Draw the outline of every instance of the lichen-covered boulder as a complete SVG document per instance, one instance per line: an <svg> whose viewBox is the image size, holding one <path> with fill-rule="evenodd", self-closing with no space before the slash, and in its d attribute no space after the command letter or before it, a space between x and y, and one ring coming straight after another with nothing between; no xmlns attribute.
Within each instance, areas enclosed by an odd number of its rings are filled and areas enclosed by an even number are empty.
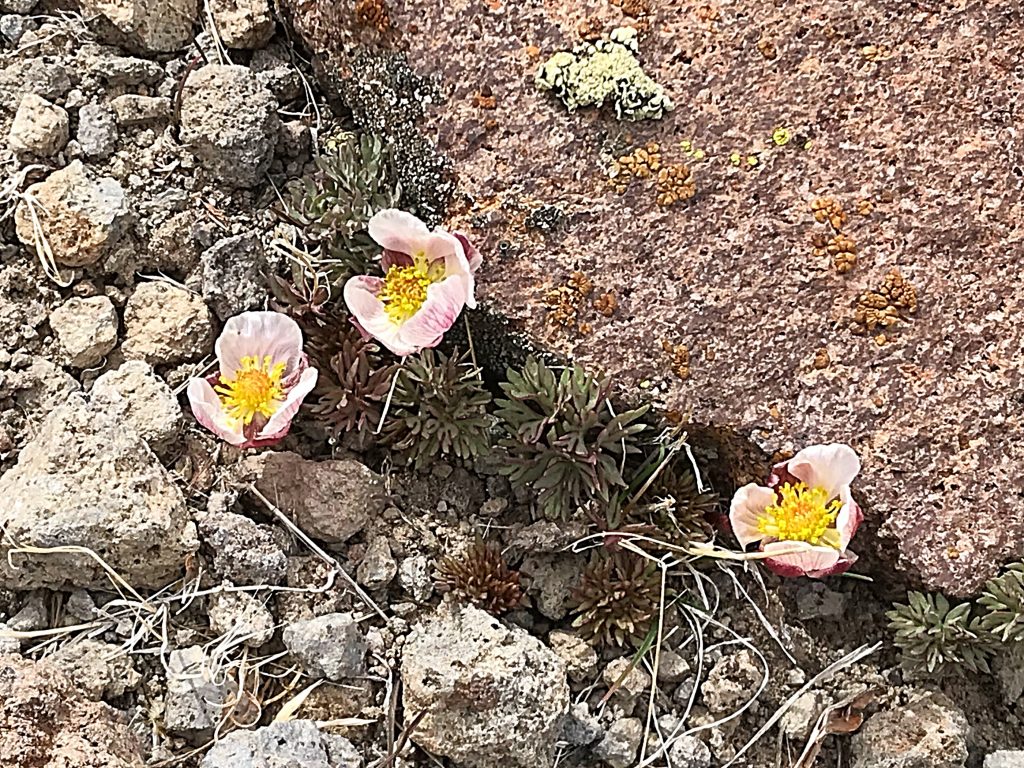
<svg viewBox="0 0 1024 768"><path fill-rule="evenodd" d="M180 139L193 152L202 168L214 179L231 187L253 187L261 181L272 160L279 133L276 99L247 67L211 64L194 71L188 78L183 88L180 113Z"/></svg>
<svg viewBox="0 0 1024 768"><path fill-rule="evenodd" d="M13 547L82 547L93 551L135 588L160 588L180 575L186 556L198 548L197 533L180 490L140 436L127 426L118 408L90 405L77 395L48 414L37 435L22 449L17 465L0 477L0 524L6 532L0 544L0 586L19 589L82 587L109 587L110 581L102 566L86 553L14 554L7 558Z"/></svg>
<svg viewBox="0 0 1024 768"><path fill-rule="evenodd" d="M402 660L403 704L406 713L425 713L411 739L433 754L445 755L464 768L544 768L552 765L555 748L570 701L564 662L552 651L523 629L507 626L485 612L471 606L458 608L444 602L435 614L413 630L405 646Z"/></svg>

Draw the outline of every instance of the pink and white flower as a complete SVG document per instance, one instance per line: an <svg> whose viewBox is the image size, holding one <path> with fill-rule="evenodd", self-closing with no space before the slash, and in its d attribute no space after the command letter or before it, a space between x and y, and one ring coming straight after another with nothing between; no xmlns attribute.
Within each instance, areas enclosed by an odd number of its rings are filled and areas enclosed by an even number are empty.
<svg viewBox="0 0 1024 768"><path fill-rule="evenodd" d="M315 386L318 374L316 369L308 366L307 358L302 350L303 342L301 330L296 322L285 315L273 312L245 312L228 320L214 348L220 369L208 378L194 378L189 381L187 393L191 408L198 422L230 444L241 448L265 446L277 442L287 434L304 398Z"/></svg>
<svg viewBox="0 0 1024 768"><path fill-rule="evenodd" d="M374 338L396 355L405 356L437 345L456 320L464 307L476 308L474 274L483 260L480 253L463 234L439 229L429 230L426 224L412 214L395 209L388 209L373 215L368 224L369 235L384 248L381 261L384 277L361 275L350 278L344 288L344 299L356 323L365 334Z"/></svg>
<svg viewBox="0 0 1024 768"><path fill-rule="evenodd" d="M766 486L749 484L738 489L732 499L729 517L733 532L743 549L755 544L768 556L764 561L767 567L781 576L806 576L817 578L844 572L857 560L856 555L847 548L863 518L860 507L852 498L850 486L860 469L859 458L850 446L844 444L813 445L800 451L790 459L775 466Z"/></svg>

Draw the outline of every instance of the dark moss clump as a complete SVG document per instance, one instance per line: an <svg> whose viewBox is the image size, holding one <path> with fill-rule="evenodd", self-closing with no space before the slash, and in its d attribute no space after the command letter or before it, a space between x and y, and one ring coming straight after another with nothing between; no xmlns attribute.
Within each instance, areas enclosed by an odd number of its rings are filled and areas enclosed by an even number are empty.
<svg viewBox="0 0 1024 768"><path fill-rule="evenodd" d="M523 603L523 592L520 582L520 573L509 568L497 543L478 540L460 555L447 556L440 561L437 568L437 586L442 591L448 591L493 614L499 614L512 610Z"/></svg>

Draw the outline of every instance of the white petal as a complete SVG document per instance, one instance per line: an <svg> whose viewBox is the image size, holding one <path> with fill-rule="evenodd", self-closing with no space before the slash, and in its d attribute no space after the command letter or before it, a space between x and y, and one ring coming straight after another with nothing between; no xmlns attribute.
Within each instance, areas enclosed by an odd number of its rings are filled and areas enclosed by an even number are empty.
<svg viewBox="0 0 1024 768"><path fill-rule="evenodd" d="M283 402L256 436L257 440L272 440L284 436L290 428L291 422L297 413L304 399L316 385L319 372L314 368L307 368L301 375L298 382L288 391L285 401Z"/></svg>
<svg viewBox="0 0 1024 768"><path fill-rule="evenodd" d="M840 550L845 551L863 519L863 514L859 506L854 500L848 486L840 489L840 499L843 505L836 519L836 527L840 536Z"/></svg>
<svg viewBox="0 0 1024 768"><path fill-rule="evenodd" d="M800 451L786 463L788 471L811 488L818 487L827 489L830 499L838 497L842 488L850 485L860 470L860 460L852 448L845 444L812 445Z"/></svg>
<svg viewBox="0 0 1024 768"><path fill-rule="evenodd" d="M749 544L757 542L765 538L765 534L761 533L757 526L758 520L766 508L775 502L776 496L774 491L766 487L751 483L740 488L735 493L731 502L729 517L731 528L741 547L746 548Z"/></svg>
<svg viewBox="0 0 1024 768"><path fill-rule="evenodd" d="M269 355L274 363L286 362L285 376L289 375L297 366L301 356L303 342L301 330L293 319L281 313L260 311L242 313L229 319L216 343L215 348L222 375L231 379L240 367L242 358L249 356L261 358Z"/></svg>
<svg viewBox="0 0 1024 768"><path fill-rule="evenodd" d="M406 254L414 254L423 249L423 239L430 234L427 225L413 214L397 209L386 209L377 213L369 220L367 227L370 237L385 249L391 250Z"/></svg>
<svg viewBox="0 0 1024 768"><path fill-rule="evenodd" d="M241 420L230 420L223 409L222 403L213 388L207 380L200 378L194 378L189 381L187 395L191 409L197 421L213 433L231 445L240 445L247 442L242 430Z"/></svg>
<svg viewBox="0 0 1024 768"><path fill-rule="evenodd" d="M383 279L367 276L354 276L346 282L343 292L345 303L361 330L378 341L393 353L399 356L411 354L418 350L414 347L409 347L400 337L400 326L388 317L383 303L377 296L384 283Z"/></svg>
<svg viewBox="0 0 1024 768"><path fill-rule="evenodd" d="M824 575L836 566L840 559L840 551L830 547L813 545L803 542L778 541L763 546L764 554L772 554L771 558L766 559L766 564L782 576L795 576L806 575L814 577Z"/></svg>

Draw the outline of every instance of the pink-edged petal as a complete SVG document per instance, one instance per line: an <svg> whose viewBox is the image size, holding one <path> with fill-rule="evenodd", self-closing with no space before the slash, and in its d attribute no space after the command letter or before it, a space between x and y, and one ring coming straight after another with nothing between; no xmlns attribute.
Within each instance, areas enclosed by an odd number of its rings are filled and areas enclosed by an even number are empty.
<svg viewBox="0 0 1024 768"><path fill-rule="evenodd" d="M471 272L475 273L480 267L482 263L482 253L475 247L464 233L457 231L451 232L461 243L469 265Z"/></svg>
<svg viewBox="0 0 1024 768"><path fill-rule="evenodd" d="M427 225L413 214L397 209L385 209L377 213L369 220L367 227L370 237L385 249L405 254L414 254L422 249L422 240L430 234Z"/></svg>
<svg viewBox="0 0 1024 768"><path fill-rule="evenodd" d="M466 254L459 239L448 234L455 246L445 259L445 276L459 275L464 279L465 289L465 305L472 310L477 306L475 298L475 278Z"/></svg>
<svg viewBox="0 0 1024 768"><path fill-rule="evenodd" d="M384 305L377 295L385 283L381 278L366 276L354 276L347 281L343 290L344 300L358 328L365 334L377 340L385 347L398 356L404 356L419 351L404 342L400 336L400 326L387 315Z"/></svg>
<svg viewBox="0 0 1024 768"><path fill-rule="evenodd" d="M201 378L194 378L189 381L187 389L187 395L191 409L197 421L210 431L231 445L240 446L246 442L246 438L242 431L241 422L233 423L224 412L221 401L208 381Z"/></svg>
<svg viewBox="0 0 1024 768"><path fill-rule="evenodd" d="M845 444L812 445L800 451L786 463L789 472L810 487L819 487L827 490L830 498L838 497L841 489L851 484L860 470L860 460L852 448Z"/></svg>
<svg viewBox="0 0 1024 768"><path fill-rule="evenodd" d="M420 309L399 328L400 337L403 343L418 350L436 346L458 318L466 302L466 283L465 276L453 275L427 287L427 297Z"/></svg>
<svg viewBox="0 0 1024 768"><path fill-rule="evenodd" d="M384 249L381 256L381 268L385 273L393 266L405 267L413 265L413 260L409 255L388 249Z"/></svg>
<svg viewBox="0 0 1024 768"><path fill-rule="evenodd" d="M216 343L215 348L221 374L227 378L232 378L240 367L242 358L249 356L261 358L269 355L274 363L286 362L285 376L291 374L295 369L302 351L303 338L300 328L293 319L281 313L259 311L242 313L229 319Z"/></svg>
<svg viewBox="0 0 1024 768"><path fill-rule="evenodd" d="M839 495L842 505L836 519L836 528L840 537L840 549L845 551L863 519L863 512L852 496L849 487L842 487Z"/></svg>
<svg viewBox="0 0 1024 768"><path fill-rule="evenodd" d="M314 368L305 368L298 381L288 392L284 401L274 413L263 428L258 433L256 439L262 441L280 439L288 433L292 420L298 412L305 397L312 391L316 384L319 372Z"/></svg>
<svg viewBox="0 0 1024 768"><path fill-rule="evenodd" d="M765 554L772 555L764 560L766 566L779 575L789 577L802 576L806 575L815 578L834 572L841 559L841 553L834 548L814 545L804 542L778 541L767 544L762 548Z"/></svg>
<svg viewBox="0 0 1024 768"><path fill-rule="evenodd" d="M769 488L755 484L748 484L738 489L733 496L730 506L729 520L734 535L740 544L744 548L763 539L765 535L758 530L757 524L759 518L766 508L775 502L776 496L774 491Z"/></svg>

